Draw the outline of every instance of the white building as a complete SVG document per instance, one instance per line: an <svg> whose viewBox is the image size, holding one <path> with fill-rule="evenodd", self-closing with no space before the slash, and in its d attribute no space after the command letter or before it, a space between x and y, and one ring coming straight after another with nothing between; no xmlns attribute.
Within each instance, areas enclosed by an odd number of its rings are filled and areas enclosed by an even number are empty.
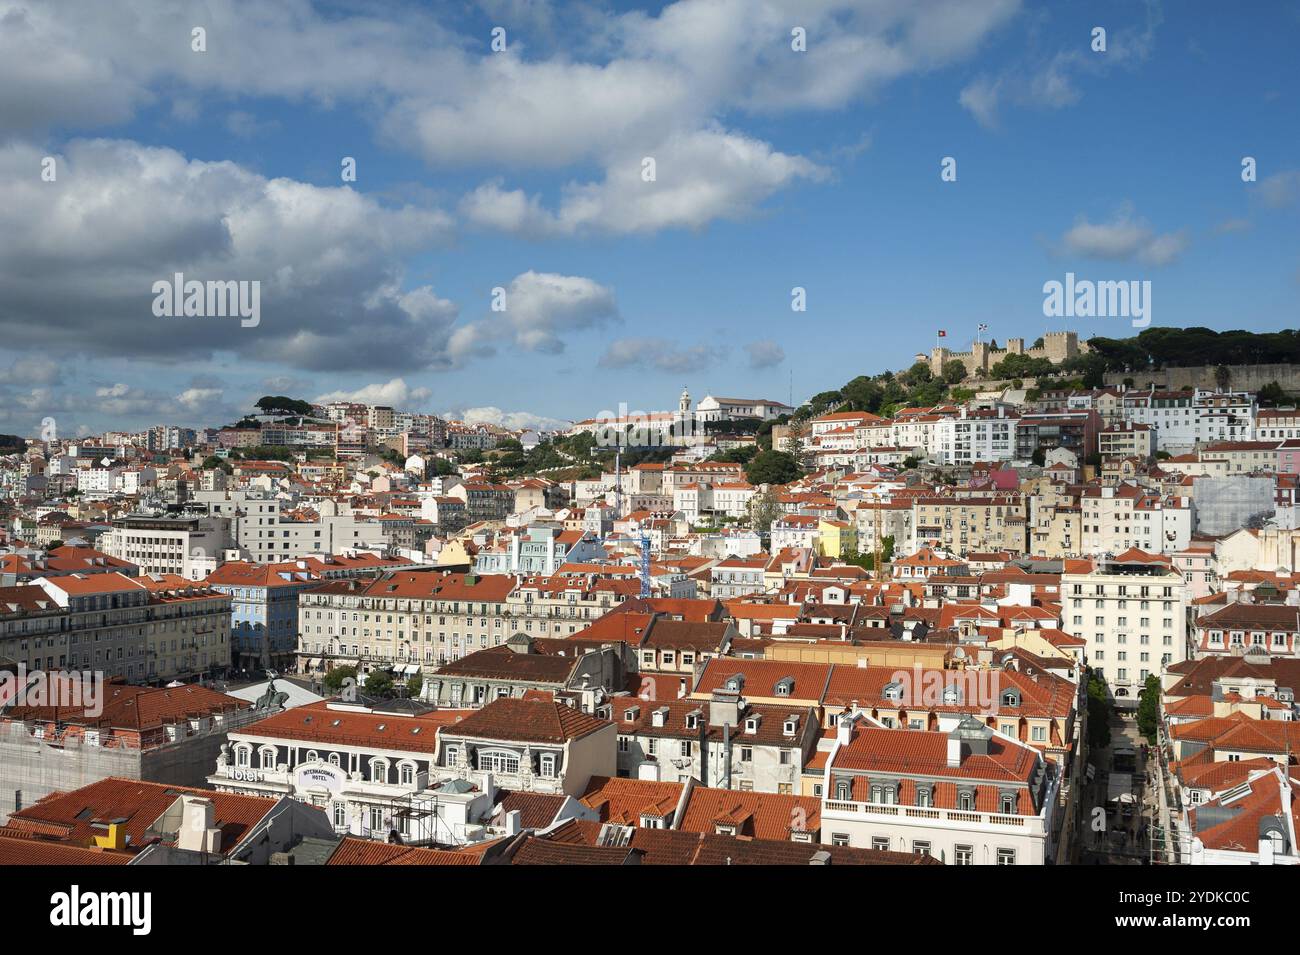
<svg viewBox="0 0 1300 955"><path fill-rule="evenodd" d="M971 464L977 462L993 462L1009 460L1015 456L1017 415L1008 413L1002 405L996 410L973 411L963 408L958 417L944 417L933 425L934 442L931 455L942 464Z"/></svg>
<svg viewBox="0 0 1300 955"><path fill-rule="evenodd" d="M888 729L860 714L840 717L836 736L826 761L822 785L821 834L824 843L931 855L950 865L1043 865L1054 857L1053 815L1059 781L1056 768L1035 749L970 717L942 719L939 731Z"/></svg>
<svg viewBox="0 0 1300 955"><path fill-rule="evenodd" d="M1138 694L1149 675L1160 675L1167 666L1184 661L1188 655L1186 612L1188 603L1186 582L1169 558L1132 550L1091 563L1090 572L1071 572L1069 561L1061 578L1063 630L1086 640L1085 662L1103 674L1118 707L1133 709L1138 705Z"/></svg>

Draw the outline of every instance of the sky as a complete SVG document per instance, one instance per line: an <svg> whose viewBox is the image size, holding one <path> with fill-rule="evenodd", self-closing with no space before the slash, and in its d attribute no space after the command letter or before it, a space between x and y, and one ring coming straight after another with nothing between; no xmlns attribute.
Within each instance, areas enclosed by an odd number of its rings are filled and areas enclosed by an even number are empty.
<svg viewBox="0 0 1300 955"><path fill-rule="evenodd" d="M519 427L547 427L609 411L675 409L679 393L801 401L859 375L906 367L938 339L960 351L976 337L1033 339L1051 329L1118 337L1136 333L1127 318L1044 318L1044 284L1066 278L1150 282L1151 325L1272 330L1300 325L1300 3L1024 2L1017 0L682 0L667 4L492 0L437 3L185 0L0 0L0 431L35 436L50 417L62 436L167 424L216 427L236 421L263 394L376 403ZM227 315L158 315L156 284L182 280L259 283L257 324Z"/></svg>

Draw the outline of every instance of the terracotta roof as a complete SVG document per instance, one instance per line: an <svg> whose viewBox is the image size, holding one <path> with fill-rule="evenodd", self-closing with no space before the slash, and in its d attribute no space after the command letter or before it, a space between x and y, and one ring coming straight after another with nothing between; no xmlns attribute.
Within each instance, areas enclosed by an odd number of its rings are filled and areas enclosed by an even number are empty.
<svg viewBox="0 0 1300 955"><path fill-rule="evenodd" d="M502 698L490 702L446 731L460 737L543 743L561 743L597 732L613 724L563 704L549 701Z"/></svg>

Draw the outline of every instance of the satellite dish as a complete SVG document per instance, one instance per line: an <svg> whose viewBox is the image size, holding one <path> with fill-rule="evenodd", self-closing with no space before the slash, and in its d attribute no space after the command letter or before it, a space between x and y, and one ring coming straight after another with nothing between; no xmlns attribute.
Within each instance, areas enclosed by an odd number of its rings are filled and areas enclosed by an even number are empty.
<svg viewBox="0 0 1300 955"><path fill-rule="evenodd" d="M104 457L100 463L105 467L109 466L112 462L108 457Z"/></svg>

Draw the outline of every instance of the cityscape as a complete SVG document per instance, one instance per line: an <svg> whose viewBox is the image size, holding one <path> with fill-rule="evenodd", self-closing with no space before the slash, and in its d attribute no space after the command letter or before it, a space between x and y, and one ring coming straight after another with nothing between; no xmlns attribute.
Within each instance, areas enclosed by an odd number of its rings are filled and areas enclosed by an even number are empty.
<svg viewBox="0 0 1300 955"><path fill-rule="evenodd" d="M290 866L889 866L898 878L966 889L957 866L1074 871L1108 927L1247 928L1277 866L1300 865L1300 311L1300 167L1296 122L1298 6L1266 3L1247 16L1220 4L715 0L623 5L594 0L356 3L0 1L0 752L0 865L70 869L37 887L51 927L115 926L145 936L184 912L180 883L146 879L153 866L252 866L281 886ZM1206 881L1202 866L1236 866L1249 882Z"/></svg>

